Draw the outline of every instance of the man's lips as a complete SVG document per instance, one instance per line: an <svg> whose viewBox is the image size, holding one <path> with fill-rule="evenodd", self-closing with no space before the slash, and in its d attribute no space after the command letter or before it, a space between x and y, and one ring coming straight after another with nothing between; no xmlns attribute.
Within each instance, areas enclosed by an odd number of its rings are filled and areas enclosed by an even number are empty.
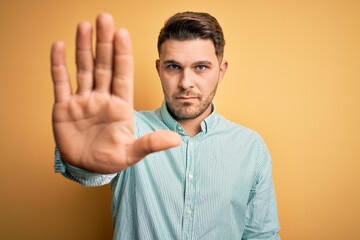
<svg viewBox="0 0 360 240"><path fill-rule="evenodd" d="M199 97L193 96L180 96L175 98L180 99L194 99Z"/></svg>
<svg viewBox="0 0 360 240"><path fill-rule="evenodd" d="M185 93L176 95L175 94L175 98L178 99L196 99L200 98L200 94L191 93L183 94Z"/></svg>
<svg viewBox="0 0 360 240"><path fill-rule="evenodd" d="M197 100L199 98L195 96L180 96L175 98L177 99L175 100L182 102L192 102Z"/></svg>

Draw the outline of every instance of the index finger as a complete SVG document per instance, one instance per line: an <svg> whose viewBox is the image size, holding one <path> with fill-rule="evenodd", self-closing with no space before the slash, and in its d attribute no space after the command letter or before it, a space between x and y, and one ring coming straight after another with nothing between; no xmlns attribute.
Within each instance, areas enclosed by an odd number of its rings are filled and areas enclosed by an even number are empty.
<svg viewBox="0 0 360 240"><path fill-rule="evenodd" d="M114 70L112 86L112 90L113 94L121 98L130 104L134 103L133 102L133 85L134 71L132 50L131 45L131 41L129 33L126 29L120 29L115 33L114 42L114 50L115 54L114 59Z"/></svg>

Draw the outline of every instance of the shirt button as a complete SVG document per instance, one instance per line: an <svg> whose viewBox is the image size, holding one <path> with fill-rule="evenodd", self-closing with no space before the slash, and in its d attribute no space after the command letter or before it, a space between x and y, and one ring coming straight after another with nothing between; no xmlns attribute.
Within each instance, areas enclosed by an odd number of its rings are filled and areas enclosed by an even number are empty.
<svg viewBox="0 0 360 240"><path fill-rule="evenodd" d="M186 214L190 216L191 214L192 216L192 212L189 208L186 212Z"/></svg>
<svg viewBox="0 0 360 240"><path fill-rule="evenodd" d="M193 179L193 174L189 174L188 177L189 179Z"/></svg>

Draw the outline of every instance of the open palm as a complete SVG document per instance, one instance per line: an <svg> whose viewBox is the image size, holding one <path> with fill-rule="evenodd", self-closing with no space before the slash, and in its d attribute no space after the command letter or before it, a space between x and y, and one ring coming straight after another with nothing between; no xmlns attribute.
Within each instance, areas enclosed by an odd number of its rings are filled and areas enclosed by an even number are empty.
<svg viewBox="0 0 360 240"><path fill-rule="evenodd" d="M96 32L97 37L95 58L93 57L92 44L92 27L90 23L83 22L78 25L76 40L77 81L78 87L76 94L72 92L68 73L65 62L65 51L63 42L55 42L52 47L51 54L51 69L55 93L55 101L53 111L53 125L55 140L63 160L72 165L97 173L116 173L136 163L150 153L163 150L177 146L180 142L179 137L171 131L157 131L137 139L134 135L133 96L133 63L130 38L126 29L114 30L114 24L111 15L104 13L98 16Z"/></svg>

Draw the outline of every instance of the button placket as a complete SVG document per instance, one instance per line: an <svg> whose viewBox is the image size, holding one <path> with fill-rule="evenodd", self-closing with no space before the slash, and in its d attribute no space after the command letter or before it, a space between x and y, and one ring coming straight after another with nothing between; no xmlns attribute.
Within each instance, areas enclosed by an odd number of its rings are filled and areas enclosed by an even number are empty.
<svg viewBox="0 0 360 240"><path fill-rule="evenodd" d="M194 176L195 156L194 149L194 143L191 139L187 142L186 161L186 166L185 189L185 198L184 207L183 224L184 238L187 239L191 239L192 235L192 229L193 225L194 217L195 197L196 199L195 190L195 185L196 187Z"/></svg>

